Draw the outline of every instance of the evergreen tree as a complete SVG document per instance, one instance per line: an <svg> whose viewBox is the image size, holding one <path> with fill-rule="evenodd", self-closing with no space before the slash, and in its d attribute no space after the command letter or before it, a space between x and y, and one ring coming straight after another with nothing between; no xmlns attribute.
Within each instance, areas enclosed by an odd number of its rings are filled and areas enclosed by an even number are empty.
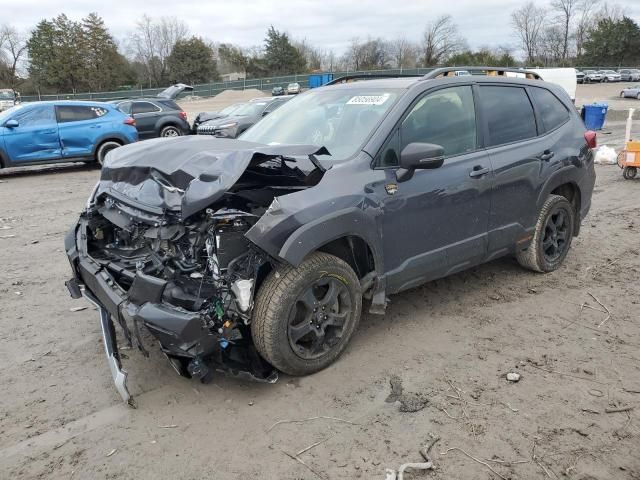
<svg viewBox="0 0 640 480"><path fill-rule="evenodd" d="M180 40L176 42L167 60L171 82L185 82L189 84L205 83L219 78L215 61L213 49L209 46L200 38L195 36L187 40Z"/></svg>
<svg viewBox="0 0 640 480"><path fill-rule="evenodd" d="M267 36L265 40L265 48L264 63L267 70L271 75L283 75L299 73L306 71L306 60L302 54L290 41L287 33L281 33L271 25L267 32Z"/></svg>
<svg viewBox="0 0 640 480"><path fill-rule="evenodd" d="M618 20L611 18L604 18L599 21L596 27L592 30L583 46L585 52L580 63L607 66L620 66L635 65L640 63L640 27L631 18L624 16Z"/></svg>

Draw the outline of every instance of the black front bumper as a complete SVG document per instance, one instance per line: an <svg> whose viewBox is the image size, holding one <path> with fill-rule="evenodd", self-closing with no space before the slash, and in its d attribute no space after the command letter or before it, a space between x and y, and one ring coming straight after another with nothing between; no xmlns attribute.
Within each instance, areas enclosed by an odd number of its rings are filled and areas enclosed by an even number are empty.
<svg viewBox="0 0 640 480"><path fill-rule="evenodd" d="M201 367L206 362L213 363L217 369L236 376L247 376L253 380L275 382L278 377L272 367L259 358L252 345L247 342L232 346L206 326L201 315L162 302L162 295L167 284L165 280L139 273L135 274L131 288L126 291L118 285L105 262L99 262L87 253L87 220L84 213L77 225L70 230L65 239L65 249L73 270L73 277L65 283L73 299L83 295L99 308L105 349L114 381L118 390L125 402L132 403L126 384L127 373L122 370L114 328L115 321L119 324L130 346L135 341L139 349L146 354L139 332L140 325L144 326L160 343L162 349L178 372L186 376L196 375L201 378L206 376L208 369ZM198 369L187 369L190 363L196 365Z"/></svg>

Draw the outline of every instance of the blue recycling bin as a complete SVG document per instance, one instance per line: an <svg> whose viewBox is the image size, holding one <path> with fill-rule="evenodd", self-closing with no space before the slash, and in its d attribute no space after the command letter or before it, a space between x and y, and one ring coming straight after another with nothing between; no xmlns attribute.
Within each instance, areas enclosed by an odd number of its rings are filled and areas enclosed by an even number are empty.
<svg viewBox="0 0 640 480"><path fill-rule="evenodd" d="M583 117L585 125L589 130L601 130L604 125L608 108L608 104L604 103L592 103L594 104L584 105L583 108Z"/></svg>

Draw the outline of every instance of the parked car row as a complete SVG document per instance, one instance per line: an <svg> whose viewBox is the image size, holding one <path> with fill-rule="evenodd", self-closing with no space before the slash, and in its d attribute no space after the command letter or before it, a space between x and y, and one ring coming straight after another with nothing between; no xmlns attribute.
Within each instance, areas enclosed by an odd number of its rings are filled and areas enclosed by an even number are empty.
<svg viewBox="0 0 640 480"><path fill-rule="evenodd" d="M613 82L627 81L631 82L636 81L640 81L640 69L622 69L616 72L615 70L608 69L604 70L592 70L576 71L577 83L590 83Z"/></svg>
<svg viewBox="0 0 640 480"><path fill-rule="evenodd" d="M220 112L204 112L199 114L196 119L198 123L197 128L194 122L195 133L199 135L210 135L227 138L236 138L245 131L256 123L263 117L273 112L292 98L292 96L274 97L259 97L245 103L235 104ZM202 121L205 118L210 119Z"/></svg>
<svg viewBox="0 0 640 480"><path fill-rule="evenodd" d="M301 88L299 83L295 82L288 84L286 88L279 86L274 86L272 89L272 96L293 95L301 93Z"/></svg>

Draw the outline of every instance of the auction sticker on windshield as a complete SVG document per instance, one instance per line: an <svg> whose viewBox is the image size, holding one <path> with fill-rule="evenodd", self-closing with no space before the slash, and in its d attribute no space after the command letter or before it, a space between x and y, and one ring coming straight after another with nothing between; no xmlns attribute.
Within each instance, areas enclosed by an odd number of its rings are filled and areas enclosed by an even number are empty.
<svg viewBox="0 0 640 480"><path fill-rule="evenodd" d="M387 93L380 95L360 95L352 97L347 103L347 105L381 105L385 103L388 99L390 95Z"/></svg>

